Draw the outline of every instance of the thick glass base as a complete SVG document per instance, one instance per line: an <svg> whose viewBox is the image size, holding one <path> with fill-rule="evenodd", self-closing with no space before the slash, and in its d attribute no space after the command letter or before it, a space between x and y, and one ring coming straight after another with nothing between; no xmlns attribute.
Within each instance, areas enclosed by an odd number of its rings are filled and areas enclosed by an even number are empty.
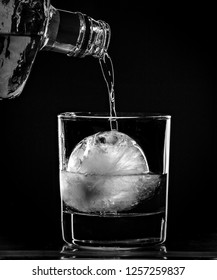
<svg viewBox="0 0 217 280"><path fill-rule="evenodd" d="M136 249L145 246L149 246L163 243L166 238L166 228L165 211L160 212L122 216L103 216L91 215L75 214L63 212L62 221L63 238L65 242L76 247L81 247L87 249L105 250Z"/></svg>

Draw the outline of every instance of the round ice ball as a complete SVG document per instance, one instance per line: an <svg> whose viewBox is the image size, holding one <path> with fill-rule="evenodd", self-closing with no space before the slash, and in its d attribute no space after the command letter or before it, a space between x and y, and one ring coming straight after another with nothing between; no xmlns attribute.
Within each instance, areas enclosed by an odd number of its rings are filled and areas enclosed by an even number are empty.
<svg viewBox="0 0 217 280"><path fill-rule="evenodd" d="M146 157L144 153L138 144L132 138L125 134L112 129L111 131L101 132L87 137L80 142L78 144L72 152L69 159L68 164L67 171L85 174L109 175L131 175L148 173L149 169Z"/></svg>
<svg viewBox="0 0 217 280"><path fill-rule="evenodd" d="M88 137L79 142L72 152L70 156L66 170L61 172L60 178L62 198L66 205L77 211L87 213L92 212L115 213L128 210L132 208L139 203L141 197L149 197L153 191L154 187L153 183L149 183L150 179L146 175L149 171L147 160L144 153L138 144L132 138L125 134L117 131L112 130L95 134Z"/></svg>

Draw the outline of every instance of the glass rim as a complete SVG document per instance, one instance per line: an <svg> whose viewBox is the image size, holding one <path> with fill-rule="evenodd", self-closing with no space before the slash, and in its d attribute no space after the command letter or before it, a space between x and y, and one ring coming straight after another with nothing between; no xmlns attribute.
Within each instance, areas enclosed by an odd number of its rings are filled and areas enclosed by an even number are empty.
<svg viewBox="0 0 217 280"><path fill-rule="evenodd" d="M171 119L171 115L166 114L154 113L133 112L118 112L117 117L112 116L112 118L108 112L66 112L58 114L58 119L63 119L67 120L74 119L113 119L113 118L118 120L125 119Z"/></svg>

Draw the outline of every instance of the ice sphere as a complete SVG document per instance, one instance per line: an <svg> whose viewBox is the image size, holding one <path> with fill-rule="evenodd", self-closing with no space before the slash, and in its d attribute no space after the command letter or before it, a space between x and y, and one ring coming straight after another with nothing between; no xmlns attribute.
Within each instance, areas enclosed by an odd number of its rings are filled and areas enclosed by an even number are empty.
<svg viewBox="0 0 217 280"><path fill-rule="evenodd" d="M81 141L75 148L71 154L68 164L67 171L85 174L109 175L122 175L143 174L149 172L147 160L144 153L137 143L133 139L127 135L114 130L110 130L112 131L100 132L88 137Z"/></svg>
<svg viewBox="0 0 217 280"><path fill-rule="evenodd" d="M150 197L156 187L159 183L159 178L158 176L150 180L148 163L145 155L142 149L132 138L125 134L114 130L102 132L87 137L77 144L70 156L66 170L61 172L61 179L60 177L62 198L67 205L81 212L104 212L108 213L128 210L139 203L140 199L144 199Z"/></svg>
<svg viewBox="0 0 217 280"><path fill-rule="evenodd" d="M122 211L130 210L143 201L153 196L156 190L160 186L161 180L160 175L155 174L114 176L91 175L87 175L62 171L60 175L61 188L62 192L62 198L66 205L77 211L86 213L93 212L110 213L115 214Z"/></svg>

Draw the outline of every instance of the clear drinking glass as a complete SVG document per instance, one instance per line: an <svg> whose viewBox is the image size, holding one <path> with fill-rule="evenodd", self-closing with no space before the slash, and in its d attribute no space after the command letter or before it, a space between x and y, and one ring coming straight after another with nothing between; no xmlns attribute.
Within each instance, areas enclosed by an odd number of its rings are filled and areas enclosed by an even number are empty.
<svg viewBox="0 0 217 280"><path fill-rule="evenodd" d="M113 119L107 114L101 113L71 113L61 113L58 117L59 147L60 177L62 228L63 239L69 245L95 249L114 248L138 248L148 245L163 243L166 239L168 194L169 151L170 137L170 115L148 115L140 113L119 113L117 118ZM118 131L110 129L112 120L118 123Z"/></svg>

